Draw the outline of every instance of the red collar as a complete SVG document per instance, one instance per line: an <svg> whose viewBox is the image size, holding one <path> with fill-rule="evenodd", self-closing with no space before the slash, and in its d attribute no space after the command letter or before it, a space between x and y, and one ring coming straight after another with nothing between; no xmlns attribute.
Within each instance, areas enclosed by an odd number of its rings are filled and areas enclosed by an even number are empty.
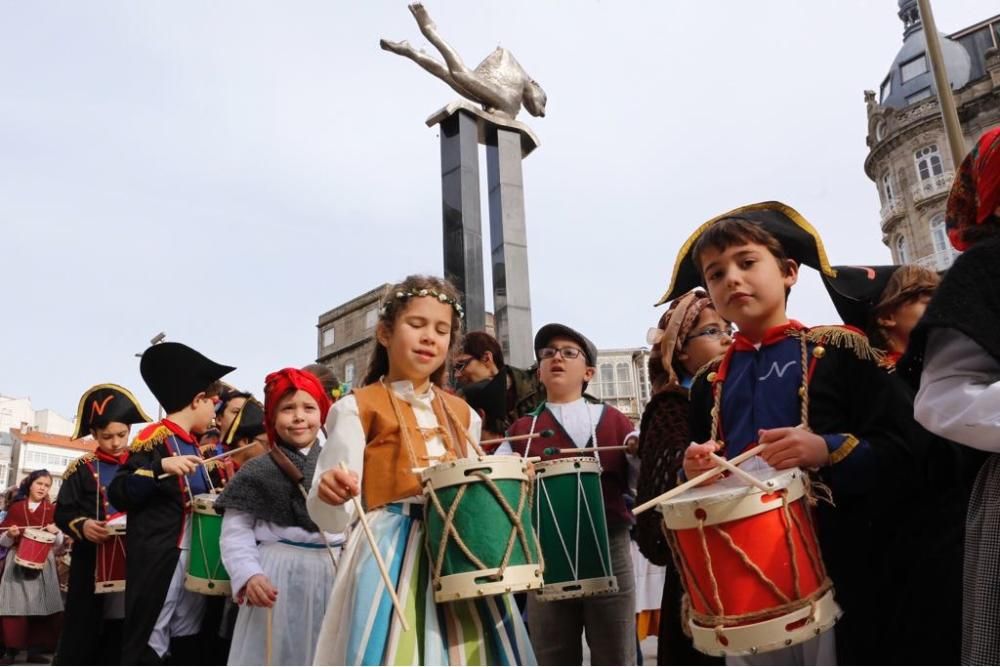
<svg viewBox="0 0 1000 667"><path fill-rule="evenodd" d="M171 431L175 435L185 442L192 445L197 445L197 442L193 435L178 425L168 419L165 418L160 422Z"/></svg>
<svg viewBox="0 0 1000 667"><path fill-rule="evenodd" d="M121 465L124 464L129 455L128 449L116 456L108 453L98 447L95 451L95 455L98 460L105 463Z"/></svg>
<svg viewBox="0 0 1000 667"><path fill-rule="evenodd" d="M735 334L733 342L727 350L716 373L715 381L720 382L725 380L733 354L738 351L754 351L761 347L772 345L788 338L788 331L803 331L807 328L801 323L794 319L766 330L762 339L758 345L739 332Z"/></svg>

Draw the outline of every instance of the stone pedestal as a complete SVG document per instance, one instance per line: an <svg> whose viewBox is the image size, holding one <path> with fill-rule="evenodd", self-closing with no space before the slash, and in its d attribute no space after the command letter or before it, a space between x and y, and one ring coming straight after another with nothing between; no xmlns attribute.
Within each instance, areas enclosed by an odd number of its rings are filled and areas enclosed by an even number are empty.
<svg viewBox="0 0 1000 667"><path fill-rule="evenodd" d="M433 114L427 121L428 126L440 125L441 139L445 276L465 293L466 330L484 329L485 313L479 181L478 144L486 145L489 198L490 241L496 332L508 364L524 368L534 363L525 217L521 161L539 145L538 139L526 125L488 113L468 102L458 101Z"/></svg>

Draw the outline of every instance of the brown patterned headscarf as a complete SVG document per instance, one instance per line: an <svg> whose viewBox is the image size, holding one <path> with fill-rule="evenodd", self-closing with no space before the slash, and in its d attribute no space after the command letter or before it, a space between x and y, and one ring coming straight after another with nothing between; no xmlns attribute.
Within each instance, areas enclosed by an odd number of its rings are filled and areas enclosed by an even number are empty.
<svg viewBox="0 0 1000 667"><path fill-rule="evenodd" d="M705 307L714 307L706 292L700 289L695 289L673 301L666 312L660 317L657 327L648 331L647 340L652 346L648 368L654 394L670 386L681 384L674 367L674 356L680 352L689 334Z"/></svg>
<svg viewBox="0 0 1000 667"><path fill-rule="evenodd" d="M992 218L1000 202L1000 127L985 132L963 161L956 174L948 200L946 212L946 228L949 239L956 250L963 251L968 248L969 242L965 237L968 231Z"/></svg>

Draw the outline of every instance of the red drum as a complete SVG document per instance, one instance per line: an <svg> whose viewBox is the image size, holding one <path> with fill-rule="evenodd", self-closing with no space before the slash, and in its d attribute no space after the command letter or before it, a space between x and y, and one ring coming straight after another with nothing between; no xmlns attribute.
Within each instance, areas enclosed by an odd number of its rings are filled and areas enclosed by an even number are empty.
<svg viewBox="0 0 1000 667"><path fill-rule="evenodd" d="M55 535L44 530L33 528L26 528L22 533L14 558L15 563L23 567L35 570L42 570L56 539Z"/></svg>
<svg viewBox="0 0 1000 667"><path fill-rule="evenodd" d="M704 653L717 656L754 654L805 642L833 626L841 614L822 560L808 499L809 479L800 469L778 471L768 468L763 471L747 471L773 491L766 492L733 476L706 487L696 487L658 506L691 607L689 623L695 648Z"/></svg>
<svg viewBox="0 0 1000 667"><path fill-rule="evenodd" d="M126 584L126 514L118 513L109 519L106 527L111 534L110 538L105 542L97 545L97 551L95 575L95 594L120 592L125 590Z"/></svg>

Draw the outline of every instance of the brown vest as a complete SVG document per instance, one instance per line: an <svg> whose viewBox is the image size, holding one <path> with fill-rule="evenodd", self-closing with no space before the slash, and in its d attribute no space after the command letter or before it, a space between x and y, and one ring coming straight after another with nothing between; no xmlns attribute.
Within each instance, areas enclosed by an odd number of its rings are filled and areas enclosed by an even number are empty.
<svg viewBox="0 0 1000 667"><path fill-rule="evenodd" d="M405 498L422 494L420 477L412 472L414 465L402 441L400 428L391 403L388 386L377 383L353 391L357 403L360 420L366 436L362 498L368 511ZM467 456L467 432L470 422L470 408L464 401L435 387L432 405L446 449L445 460ZM427 458L425 437L417 423L413 409L405 400L395 396L416 458L416 467L426 467L441 462ZM461 422L456 425L445 410L445 402L451 414Z"/></svg>

